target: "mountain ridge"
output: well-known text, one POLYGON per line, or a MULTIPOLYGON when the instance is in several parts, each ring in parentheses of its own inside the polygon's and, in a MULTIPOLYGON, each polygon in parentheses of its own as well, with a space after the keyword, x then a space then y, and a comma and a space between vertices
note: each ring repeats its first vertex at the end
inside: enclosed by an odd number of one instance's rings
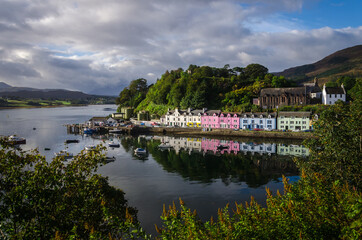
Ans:
POLYGON ((289 79, 293 79, 300 83, 311 81, 313 78, 317 77, 320 83, 324 83, 332 80, 336 80, 340 77, 343 76, 362 77, 362 45, 357 45, 355 46, 349 47, 335 52, 312 64, 307 64, 286 69, 284 71, 275 73, 274 74, 279 76, 283 76, 289 79))

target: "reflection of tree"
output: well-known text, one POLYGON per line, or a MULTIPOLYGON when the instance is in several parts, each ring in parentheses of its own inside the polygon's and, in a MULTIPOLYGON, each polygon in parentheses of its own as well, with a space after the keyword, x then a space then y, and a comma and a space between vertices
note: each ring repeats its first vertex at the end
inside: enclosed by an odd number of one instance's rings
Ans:
POLYGON ((178 154, 174 151, 161 151, 157 149, 158 142, 148 142, 147 145, 149 151, 157 162, 162 165, 165 170, 169 172, 176 172, 185 178, 194 181, 209 183, 217 179, 221 179, 224 184, 246 182, 249 187, 258 187, 267 183, 272 179, 277 179, 283 174, 297 174, 297 170, 292 160, 286 158, 282 160, 275 159, 275 156, 259 155, 240 155, 227 154, 220 156, 210 154, 204 155, 201 153, 195 153, 189 154, 188 152, 182 151, 178 154))

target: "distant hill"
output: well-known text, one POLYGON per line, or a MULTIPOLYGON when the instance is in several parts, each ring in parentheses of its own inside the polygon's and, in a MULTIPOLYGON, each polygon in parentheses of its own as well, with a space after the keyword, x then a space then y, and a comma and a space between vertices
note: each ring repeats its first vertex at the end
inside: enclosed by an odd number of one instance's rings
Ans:
POLYGON ((82 92, 78 91, 73 91, 61 89, 41 89, 22 87, 13 87, 3 82, 0 82, 0 97, 7 97, 11 98, 11 97, 27 99, 42 99, 65 100, 92 100, 102 98, 107 99, 111 101, 116 97, 103 96, 86 94, 82 92))
POLYGON ((278 73, 273 73, 276 75, 281 75, 287 77, 285 78, 293 79, 300 83, 309 81, 316 77, 319 79, 319 84, 324 83, 333 80, 337 79, 341 76, 345 76, 362 77, 362 45, 358 45, 353 47, 347 48, 336 52, 326 57, 319 61, 314 63, 296 67, 290 68, 278 73))
POLYGON ((0 82, 0 90, 5 89, 13 87, 3 82, 0 82))

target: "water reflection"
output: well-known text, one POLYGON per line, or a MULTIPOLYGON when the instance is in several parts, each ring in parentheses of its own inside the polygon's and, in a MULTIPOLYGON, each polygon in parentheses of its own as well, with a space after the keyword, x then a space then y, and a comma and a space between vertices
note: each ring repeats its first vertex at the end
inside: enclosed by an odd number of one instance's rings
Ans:
MULTIPOLYGON (((304 156, 309 152, 302 152, 303 146, 295 145, 289 145, 270 143, 242 142, 237 141, 203 138, 192 138, 165 136, 140 136, 138 137, 124 137, 120 139, 120 143, 127 152, 131 152, 138 148, 142 148, 147 149, 149 153, 156 162, 161 165, 165 171, 178 174, 188 181, 193 181, 209 184, 219 179, 227 186, 231 183, 239 184, 244 181, 250 188, 256 188, 266 184, 272 180, 279 181, 281 175, 292 176, 298 175, 298 170, 293 160, 293 156, 304 156), (172 148, 167 150, 158 149, 158 146, 163 143, 169 144, 172 148), (279 147, 282 149, 283 154, 277 154, 279 147), (217 147, 221 145, 226 147, 222 149, 217 147)), ((149 156, 140 156, 134 155, 135 159, 145 161, 149 159, 149 156)))

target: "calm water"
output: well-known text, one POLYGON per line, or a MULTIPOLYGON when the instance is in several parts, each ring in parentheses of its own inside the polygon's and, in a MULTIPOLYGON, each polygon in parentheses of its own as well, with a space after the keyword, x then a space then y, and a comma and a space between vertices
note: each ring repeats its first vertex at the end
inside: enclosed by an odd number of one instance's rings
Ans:
POLYGON ((168 205, 178 201, 180 196, 190 208, 196 209, 202 219, 207 220, 212 216, 216 215, 218 209, 229 203, 250 201, 250 196, 254 196, 259 203, 265 204, 265 187, 270 188, 274 193, 278 189, 282 190, 281 177, 283 173, 293 179, 297 179, 298 172, 291 159, 294 156, 306 157, 310 152, 299 143, 279 142, 244 139, 233 140, 202 138, 180 138, 165 136, 141 136, 135 137, 111 135, 103 136, 92 136, 68 135, 64 124, 77 123, 83 123, 94 116, 107 116, 116 110, 116 106, 98 105, 99 106, 23 109, 0 110, 0 135, 11 135, 16 134, 27 139, 27 144, 21 147, 26 150, 37 148, 50 161, 55 152, 65 149, 74 154, 78 153, 87 145, 95 145, 112 139, 121 143, 121 148, 108 148, 107 155, 116 157, 116 161, 102 167, 98 170, 103 176, 108 176, 111 184, 125 191, 129 204, 139 210, 138 217, 145 229, 150 233, 154 233, 154 223, 160 225, 160 220, 163 204, 168 205), (137 147, 142 147, 148 149, 148 155, 141 157, 135 156, 132 151, 137 147), (174 148, 170 150, 159 151, 158 145, 162 142, 166 142, 174 148), (65 139, 77 139, 81 142, 74 144, 64 144, 65 139), (224 150, 218 151, 216 146, 220 144, 228 147, 224 150), (48 147, 51 151, 44 151, 48 147))

